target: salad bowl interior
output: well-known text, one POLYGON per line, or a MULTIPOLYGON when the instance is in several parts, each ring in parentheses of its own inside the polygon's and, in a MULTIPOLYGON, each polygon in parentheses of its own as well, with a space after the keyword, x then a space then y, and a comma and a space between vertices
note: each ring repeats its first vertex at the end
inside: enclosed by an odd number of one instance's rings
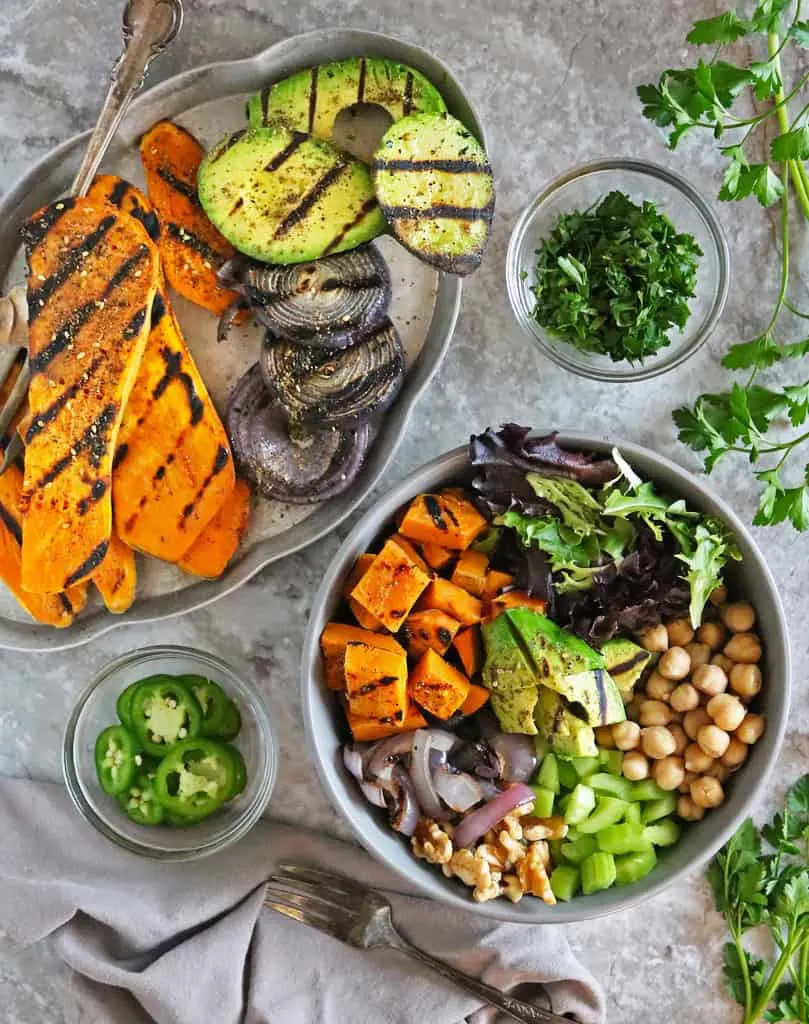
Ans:
POLYGON ((735 536, 742 558, 725 569, 729 588, 744 595, 755 605, 765 652, 762 670, 767 682, 761 694, 761 712, 766 715, 767 729, 727 788, 727 799, 703 820, 685 827, 678 844, 660 850, 656 868, 640 881, 549 906, 538 899, 523 899, 514 905, 503 898, 475 904, 468 889, 413 855, 406 840, 390 829, 383 813, 368 805, 343 762, 343 746, 349 735, 342 710, 326 683, 319 643, 321 632, 337 611, 345 578, 354 563, 392 523, 397 512, 419 493, 470 484, 473 474, 466 447, 455 449, 414 472, 363 516, 345 540, 328 569, 313 602, 302 652, 301 679, 305 726, 320 777, 334 805, 346 819, 361 844, 416 889, 426 895, 491 918, 526 923, 564 923, 596 917, 623 909, 649 898, 685 874, 699 868, 727 841, 753 806, 775 761, 786 729, 790 681, 789 647, 783 610, 774 579, 749 533, 727 504, 696 478, 669 460, 641 446, 620 442, 612 443, 576 434, 562 434, 557 439, 563 447, 607 456, 614 445, 641 478, 652 481, 658 490, 684 500, 695 510, 722 519, 735 536))

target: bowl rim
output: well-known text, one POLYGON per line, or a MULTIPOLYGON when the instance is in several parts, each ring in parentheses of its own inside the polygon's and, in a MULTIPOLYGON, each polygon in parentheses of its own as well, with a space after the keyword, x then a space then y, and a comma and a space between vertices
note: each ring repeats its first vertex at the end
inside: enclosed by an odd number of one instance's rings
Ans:
POLYGON ((371 809, 358 801, 353 805, 346 801, 342 790, 347 790, 343 766, 332 763, 321 750, 319 728, 324 719, 331 722, 332 713, 327 705, 328 695, 321 691, 315 670, 320 656, 319 636, 325 621, 325 610, 344 578, 349 561, 362 550, 361 542, 373 527, 374 535, 415 493, 435 487, 468 469, 468 446, 460 446, 417 468, 383 496, 357 521, 330 562, 312 602, 302 646, 300 686, 305 733, 318 775, 333 805, 364 848, 405 882, 411 891, 492 919, 524 924, 567 924, 601 917, 634 907, 704 866, 735 832, 760 796, 776 762, 786 732, 791 696, 791 657, 786 618, 776 582, 753 537, 727 502, 699 479, 673 461, 645 446, 623 440, 596 440, 584 434, 560 431, 557 438, 563 446, 606 453, 617 446, 630 463, 637 458, 654 463, 656 471, 698 491, 703 505, 713 506, 748 552, 761 583, 761 598, 772 608, 774 628, 767 638, 768 649, 778 652, 782 668, 779 690, 784 694, 779 707, 768 708, 766 745, 758 750, 758 775, 746 774, 747 785, 735 813, 693 859, 650 881, 644 880, 626 888, 606 890, 613 895, 604 903, 605 892, 548 907, 542 902, 529 914, 502 898, 478 904, 450 886, 442 874, 408 873, 404 860, 398 865, 381 853, 362 827, 371 809))
POLYGON ((634 158, 605 158, 574 166, 551 180, 522 210, 510 234, 505 265, 506 286, 512 313, 520 328, 554 363, 582 377, 607 383, 632 383, 650 379, 675 368, 687 360, 703 346, 713 332, 723 312, 728 298, 730 278, 730 253, 726 236, 717 215, 704 197, 686 178, 664 166, 653 162, 634 158), (564 186, 600 172, 623 170, 662 181, 681 194, 695 209, 705 224, 714 245, 718 268, 717 286, 711 308, 699 331, 689 345, 653 360, 647 364, 634 365, 624 361, 605 367, 593 368, 565 353, 571 347, 560 341, 558 345, 551 344, 540 331, 531 316, 518 262, 518 253, 532 220, 542 205, 564 186))
POLYGON ((76 699, 64 731, 62 745, 62 774, 70 799, 81 816, 108 839, 129 852, 166 862, 176 862, 200 859, 220 851, 245 836, 260 819, 273 791, 277 779, 279 760, 279 746, 274 724, 261 694, 254 686, 217 655, 183 645, 159 644, 130 651, 102 665, 76 699), (249 695, 261 746, 265 753, 265 770, 255 797, 228 827, 203 843, 175 850, 163 850, 128 838, 100 817, 87 799, 77 770, 75 752, 77 726, 89 699, 121 668, 148 662, 152 658, 176 655, 192 659, 202 666, 216 670, 224 676, 224 686, 234 688, 239 696, 249 695))

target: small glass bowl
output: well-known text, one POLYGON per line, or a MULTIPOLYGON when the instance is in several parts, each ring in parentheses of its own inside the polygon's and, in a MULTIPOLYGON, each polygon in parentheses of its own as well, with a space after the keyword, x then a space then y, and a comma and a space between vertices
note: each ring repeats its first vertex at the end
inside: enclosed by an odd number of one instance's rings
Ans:
POLYGON ((244 836, 258 822, 272 792, 277 772, 278 749, 273 725, 261 696, 216 656, 180 646, 155 646, 132 652, 106 665, 80 696, 68 722, 63 741, 63 772, 69 794, 82 816, 108 838, 129 851, 165 861, 192 860, 217 852, 244 836), (185 827, 137 825, 124 814, 114 797, 107 795, 98 784, 94 760, 94 742, 104 727, 117 723, 116 701, 125 686, 157 673, 179 675, 188 673, 203 675, 218 683, 239 708, 243 725, 235 742, 246 762, 247 784, 243 793, 204 821, 185 827))
POLYGON ((506 266, 507 288, 511 305, 521 327, 555 363, 584 377, 602 381, 625 382, 649 379, 684 362, 705 342, 718 321, 726 302, 729 279, 729 252, 719 220, 696 190, 686 180, 665 168, 639 160, 609 159, 577 167, 551 182, 521 214, 510 236, 506 266), (542 240, 552 233, 560 217, 575 210, 586 210, 614 189, 625 193, 634 201, 650 200, 669 217, 679 233, 691 233, 704 253, 698 262, 696 296, 689 302, 691 313, 684 331, 672 330, 669 345, 640 363, 614 362, 607 356, 580 352, 576 347, 553 336, 533 319, 536 252, 542 240))

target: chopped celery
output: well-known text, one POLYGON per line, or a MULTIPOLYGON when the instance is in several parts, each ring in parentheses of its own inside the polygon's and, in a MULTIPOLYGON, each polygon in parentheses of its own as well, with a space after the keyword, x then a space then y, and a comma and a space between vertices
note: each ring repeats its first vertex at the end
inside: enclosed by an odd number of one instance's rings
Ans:
POLYGON ((638 803, 628 803, 624 816, 624 821, 628 823, 637 824, 644 824, 642 816, 642 806, 638 803))
POLYGON ((552 790, 538 786, 531 786, 535 796, 535 801, 532 813, 537 817, 542 818, 552 817, 555 795, 552 790))
POLYGON ((656 855, 654 847, 650 845, 646 849, 620 856, 615 859, 616 885, 628 885, 640 880, 652 871, 656 864, 656 855))
POLYGON ((543 759, 539 768, 535 781, 536 785, 557 794, 560 792, 560 782, 558 762, 556 756, 552 753, 548 753, 543 759))
POLYGON ((678 841, 680 834, 680 827, 674 820, 669 818, 650 825, 645 826, 643 833, 645 840, 656 846, 669 846, 674 844, 678 841))
POLYGON ((581 876, 582 890, 585 895, 611 887, 616 879, 616 869, 614 857, 608 853, 599 851, 592 854, 581 863, 581 876))
POLYGON ((566 791, 571 791, 577 785, 579 778, 571 761, 560 758, 557 758, 557 766, 560 789, 566 791))
POLYGON ((597 792, 617 797, 626 801, 631 800, 632 782, 624 778, 604 772, 598 772, 587 777, 584 782, 597 792))
POLYGON ((582 779, 598 771, 601 766, 600 761, 598 757, 578 757, 572 759, 572 764, 579 778, 582 779))
POLYGON ((592 836, 582 836, 575 840, 562 843, 560 852, 563 859, 574 864, 578 864, 597 850, 598 846, 596 838, 592 836))
POLYGON ((579 888, 580 880, 580 874, 579 869, 572 865, 558 865, 552 872, 550 878, 551 889, 558 900, 565 902, 570 901, 576 894, 579 888))
POLYGON ((642 819, 644 824, 650 824, 668 816, 675 812, 677 805, 677 794, 670 792, 656 800, 647 802, 643 807, 642 812, 642 819))
POLYGON ((565 822, 569 825, 577 825, 589 816, 596 806, 596 799, 594 791, 588 786, 580 783, 575 788, 563 801, 563 813, 565 822))
POLYGON ((644 802, 659 799, 666 795, 666 791, 661 789, 653 779, 646 779, 632 783, 632 791, 631 800, 635 802, 644 802))
POLYGON ((578 830, 584 834, 594 834, 611 825, 615 824, 623 818, 627 806, 626 802, 612 797, 603 796, 598 799, 595 810, 585 820, 578 823, 578 830))
POLYGON ((623 752, 619 750, 613 750, 600 747, 598 757, 604 769, 611 774, 619 776, 621 775, 623 759, 623 752))
POLYGON ((552 862, 555 863, 559 862, 563 857, 562 849, 565 844, 565 840, 559 839, 557 840, 549 840, 548 845, 551 856, 552 862))
POLYGON ((644 837, 644 826, 640 824, 634 824, 625 822, 605 827, 596 836, 598 847, 602 851, 614 854, 624 854, 645 849, 651 844, 644 837))

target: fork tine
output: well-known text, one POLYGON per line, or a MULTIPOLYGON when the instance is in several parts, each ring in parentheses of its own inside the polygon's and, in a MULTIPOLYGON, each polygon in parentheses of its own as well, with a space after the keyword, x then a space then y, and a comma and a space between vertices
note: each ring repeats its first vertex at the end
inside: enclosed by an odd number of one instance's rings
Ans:
MULTIPOLYGON (((27 357, 0 413, 0 436, 4 435, 26 398, 30 381, 30 370, 27 357)), ((7 377, 17 360, 13 360, 0 381, 0 385, 7 377)))
POLYGON ((347 904, 339 898, 334 898, 331 893, 312 883, 272 876, 267 883, 267 888, 279 893, 292 900, 296 900, 301 904, 306 903, 314 908, 333 915, 354 920, 358 914, 358 909, 347 904))
POLYGON ((265 898, 264 905, 289 918, 319 930, 338 940, 342 940, 342 935, 328 917, 303 910, 278 898, 265 898))
POLYGON ((0 454, 2 454, 2 459, 0 462, 0 476, 24 451, 24 445, 19 433, 15 432, 10 438, 7 445, 4 448, 0 437, 0 454))
POLYGON ((301 879, 315 885, 328 886, 334 891, 349 897, 358 897, 366 895, 373 890, 343 875, 326 871, 308 866, 288 863, 282 863, 279 867, 279 874, 275 877, 281 880, 301 879))

